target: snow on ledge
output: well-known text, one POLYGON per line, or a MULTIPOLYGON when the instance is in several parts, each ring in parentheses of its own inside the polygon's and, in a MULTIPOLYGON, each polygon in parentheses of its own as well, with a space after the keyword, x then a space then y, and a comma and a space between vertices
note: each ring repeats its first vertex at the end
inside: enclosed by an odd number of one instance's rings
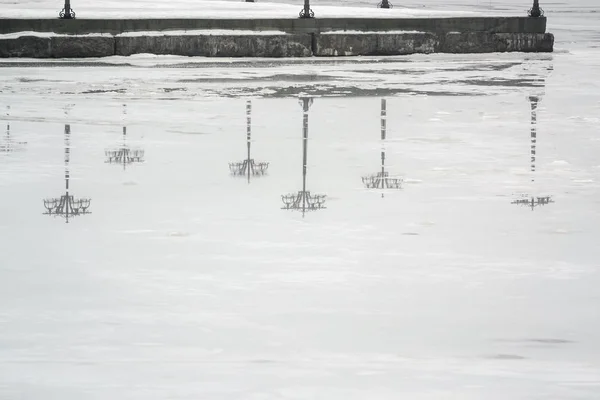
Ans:
POLYGON ((49 32, 21 31, 23 32, 17 32, 5 34, 0 34, 0 39, 16 39, 22 37, 37 37, 41 38, 60 37, 112 37, 112 35, 107 33, 95 33, 76 35, 71 35, 49 32))
POLYGON ((149 36, 153 37, 168 36, 232 36, 257 35, 264 36, 287 35, 288 33, 281 31, 262 31, 240 30, 227 30, 208 29, 204 30, 178 30, 156 31, 149 31, 127 32, 120 34, 114 35, 106 33, 76 34, 71 35, 51 32, 43 32, 25 31, 6 34, 0 34, 0 39, 16 39, 22 37, 37 37, 41 38, 60 37, 142 37, 149 36))
POLYGON ((347 34, 358 35, 387 34, 423 34, 427 32, 412 30, 406 30, 374 31, 368 31, 346 30, 341 31, 335 31, 321 32, 320 35, 342 35, 347 34))
MULTIPOLYGON (((196 18, 213 19, 235 18, 242 19, 277 18, 297 19, 302 6, 301 1, 296 4, 272 3, 265 1, 250 3, 238 1, 206 0, 171 0, 166 2, 162 0, 104 0, 100 1, 74 1, 72 5, 78 19, 144 19, 149 18, 158 19, 173 18, 192 19, 196 18)), ((384 9, 376 8, 374 0, 372 7, 312 5, 312 8, 318 18, 417 18, 440 17, 458 17, 481 16, 481 13, 466 11, 442 11, 427 9, 415 9, 399 7, 391 9, 384 9)), ((62 0, 0 0, 0 18, 57 18, 62 5, 62 0)))
POLYGON ((262 36, 269 35, 287 35, 288 33, 281 31, 263 31, 241 30, 203 29, 205 30, 177 30, 155 31, 147 31, 125 32, 114 36, 119 37, 131 37, 154 36, 201 36, 205 35, 212 36, 223 36, 246 35, 258 35, 262 36))

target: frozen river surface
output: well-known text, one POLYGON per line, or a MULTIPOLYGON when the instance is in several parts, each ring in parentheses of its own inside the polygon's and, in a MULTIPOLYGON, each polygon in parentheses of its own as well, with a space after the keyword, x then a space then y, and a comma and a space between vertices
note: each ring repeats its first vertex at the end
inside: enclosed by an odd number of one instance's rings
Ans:
POLYGON ((142 56, 80 62, 15 60, 0 62, 0 239, 0 398, 5 399, 499 399, 597 399, 600 388, 600 131, 600 54, 597 33, 575 30, 575 20, 557 16, 564 33, 553 55, 445 55, 386 58, 287 60, 215 60, 142 56), (305 212, 283 209, 282 195, 302 190, 304 180, 310 193, 326 195, 323 209, 305 212), (87 214, 68 217, 45 215, 45 202, 55 212, 66 194, 66 177, 73 200, 90 200, 87 214), (236 177, 229 170, 248 157, 247 124, 251 127, 251 159, 269 164, 265 175, 236 177), (381 172, 382 152, 390 183, 402 182, 400 189, 369 189, 370 177, 381 172), (381 139, 381 103, 386 105, 385 141, 381 139), (108 163, 112 155, 122 161, 125 152, 131 163, 108 163), (304 119, 301 103, 313 101, 304 119), (514 203, 533 198, 535 207, 514 203))

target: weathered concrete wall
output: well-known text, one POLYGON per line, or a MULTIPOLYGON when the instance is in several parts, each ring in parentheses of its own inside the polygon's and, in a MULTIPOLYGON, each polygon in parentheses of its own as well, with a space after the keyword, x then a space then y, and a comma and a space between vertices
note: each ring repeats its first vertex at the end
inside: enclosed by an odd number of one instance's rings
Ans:
POLYGON ((50 39, 30 36, 24 36, 17 39, 0 39, 0 57, 4 58, 11 57, 43 58, 51 58, 51 50, 50 39))
POLYGON ((111 56, 115 54, 115 37, 79 37, 75 36, 67 37, 43 37, 23 36, 15 39, 0 39, 0 57, 57 58, 73 58, 100 57, 111 56))
POLYGON ((101 57, 110 56, 115 54, 115 37, 66 37, 51 37, 51 56, 54 58, 74 58, 101 57))
POLYGON ((368 55, 404 55, 418 53, 434 53, 439 46, 438 35, 433 33, 399 33, 339 34, 324 34, 316 35, 315 40, 314 55, 319 56, 345 56, 368 55))
POLYGON ((290 35, 227 35, 211 36, 207 35, 197 36, 150 36, 128 37, 116 37, 116 54, 125 56, 140 53, 167 54, 189 56, 228 57, 308 57, 312 55, 311 44, 311 35, 305 34, 290 35))
POLYGON ((315 35, 315 45, 313 49, 314 56, 345 56, 368 55, 402 55, 420 53, 481 53, 504 52, 553 52, 554 35, 548 33, 538 34, 473 32, 469 33, 383 33, 349 34, 326 34, 315 35))
POLYGON ((484 32, 507 33, 546 33, 546 18, 512 17, 454 17, 452 18, 326 18, 304 19, 295 18, 283 19, 278 18, 274 19, 78 19, 69 20, 51 19, 0 19, 0 33, 9 33, 29 31, 72 34, 105 33, 118 34, 122 32, 207 29, 246 30, 276 30, 291 33, 316 33, 337 30, 377 31, 403 30, 429 32, 484 32))
POLYGON ((0 39, 0 57, 72 58, 97 57, 116 55, 128 55, 144 53, 215 57, 297 57, 328 56, 389 55, 403 55, 419 53, 479 53, 502 52, 552 52, 554 37, 551 33, 534 34, 512 33, 487 33, 483 32, 461 33, 383 33, 342 34, 341 33, 273 35, 196 35, 118 37, 106 36, 62 36, 47 38, 25 36, 13 39, 0 39))

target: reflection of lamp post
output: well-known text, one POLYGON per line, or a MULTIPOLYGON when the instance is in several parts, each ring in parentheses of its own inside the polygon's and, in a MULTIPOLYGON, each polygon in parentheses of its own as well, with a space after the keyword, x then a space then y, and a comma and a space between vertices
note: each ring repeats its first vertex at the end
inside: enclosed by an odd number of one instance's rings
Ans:
POLYGON ((66 124, 64 132, 65 136, 65 194, 55 198, 49 198, 43 200, 46 210, 45 215, 62 216, 68 224, 70 218, 84 214, 89 214, 88 207, 89 209, 91 200, 88 198, 75 199, 69 192, 69 184, 70 174, 69 170, 70 154, 70 125, 66 124))
POLYGON ((529 16, 534 18, 538 18, 544 15, 544 11, 540 8, 539 4, 539 0, 534 0, 532 8, 529 10, 528 14, 529 16))
MULTIPOLYGON (((531 145, 530 149, 531 159, 531 165, 530 170, 532 187, 535 182, 536 160, 537 128, 537 109, 539 100, 539 96, 530 96, 529 99, 531 106, 531 145)), ((530 207, 533 212, 535 207, 546 205, 554 202, 550 196, 535 196, 525 195, 520 199, 515 200, 510 203, 530 207)))
MULTIPOLYGON (((134 163, 139 163, 143 162, 144 150, 140 149, 133 149, 127 146, 126 140, 126 136, 127 132, 126 129, 125 122, 123 122, 122 132, 123 138, 123 144, 119 147, 105 150, 105 154, 107 159, 106 163, 122 165, 124 171, 128 165, 134 163)), ((124 103, 123 108, 123 115, 126 116, 126 106, 124 103)))
POLYGON ((304 217, 305 211, 312 211, 325 208, 326 195, 320 194, 312 194, 306 190, 307 162, 308 123, 308 111, 314 99, 305 97, 300 99, 301 104, 303 108, 303 155, 302 186, 302 190, 295 193, 286 194, 281 196, 284 205, 281 209, 292 210, 301 210, 304 217))
POLYGON ((266 173, 269 166, 269 162, 255 162, 255 160, 251 158, 251 102, 249 99, 246 104, 247 134, 247 156, 245 160, 238 162, 229 163, 229 166, 232 176, 247 176, 248 183, 250 183, 250 176, 262 176, 266 173))
POLYGON ((75 19, 75 13, 70 4, 70 0, 65 0, 64 7, 59 13, 59 18, 62 19, 75 19))
POLYGON ((16 151, 21 150, 22 146, 26 144, 26 142, 17 142, 13 141, 10 130, 10 122, 7 117, 10 117, 10 106, 7 106, 6 116, 7 116, 6 136, 2 143, 0 141, 0 152, 6 153, 10 153, 16 151))
MULTIPOLYGON (((386 131, 386 119, 387 115, 386 106, 386 99, 381 99, 381 139, 382 143, 381 156, 381 171, 374 174, 362 177, 362 182, 367 188, 374 189, 400 189, 403 181, 401 178, 390 177, 388 172, 385 169, 385 165, 386 151, 385 147, 386 131)), ((381 197, 384 197, 383 192, 381 197)))

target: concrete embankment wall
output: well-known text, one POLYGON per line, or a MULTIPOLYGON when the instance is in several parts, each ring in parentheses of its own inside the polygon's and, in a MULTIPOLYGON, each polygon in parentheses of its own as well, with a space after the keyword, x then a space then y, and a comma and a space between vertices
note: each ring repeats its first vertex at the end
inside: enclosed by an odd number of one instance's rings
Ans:
POLYGON ((42 32, 51 32, 67 34, 108 33, 115 35, 125 32, 210 29, 229 30, 280 31, 288 33, 315 33, 344 30, 357 31, 412 31, 446 33, 451 32, 525 33, 546 33, 546 18, 512 17, 453 17, 451 18, 323 18, 305 19, 295 18, 283 19, 279 18, 251 19, 75 19, 71 20, 51 19, 0 19, 0 34, 29 31, 42 32))
POLYGON ((267 35, 205 35, 112 37, 102 36, 63 36, 46 38, 27 36, 11 39, 0 39, 0 57, 67 58, 98 57, 117 55, 125 56, 142 53, 216 57, 292 57, 382 55, 405 55, 419 53, 479 53, 502 52, 552 52, 554 39, 552 34, 493 33, 473 32, 440 34, 430 33, 355 33, 267 35))
POLYGON ((323 56, 396 55, 422 53, 549 52, 553 50, 554 36, 546 31, 546 18, 442 18, 420 19, 294 19, 264 20, 256 19, 234 20, 211 19, 169 20, 0 20, 0 31, 9 35, 0 39, 0 57, 71 58, 112 56, 145 53, 216 57, 300 57, 323 56), (169 32, 169 28, 204 29, 184 34, 169 32), (53 32, 46 37, 42 34, 17 34, 26 31, 53 32))

